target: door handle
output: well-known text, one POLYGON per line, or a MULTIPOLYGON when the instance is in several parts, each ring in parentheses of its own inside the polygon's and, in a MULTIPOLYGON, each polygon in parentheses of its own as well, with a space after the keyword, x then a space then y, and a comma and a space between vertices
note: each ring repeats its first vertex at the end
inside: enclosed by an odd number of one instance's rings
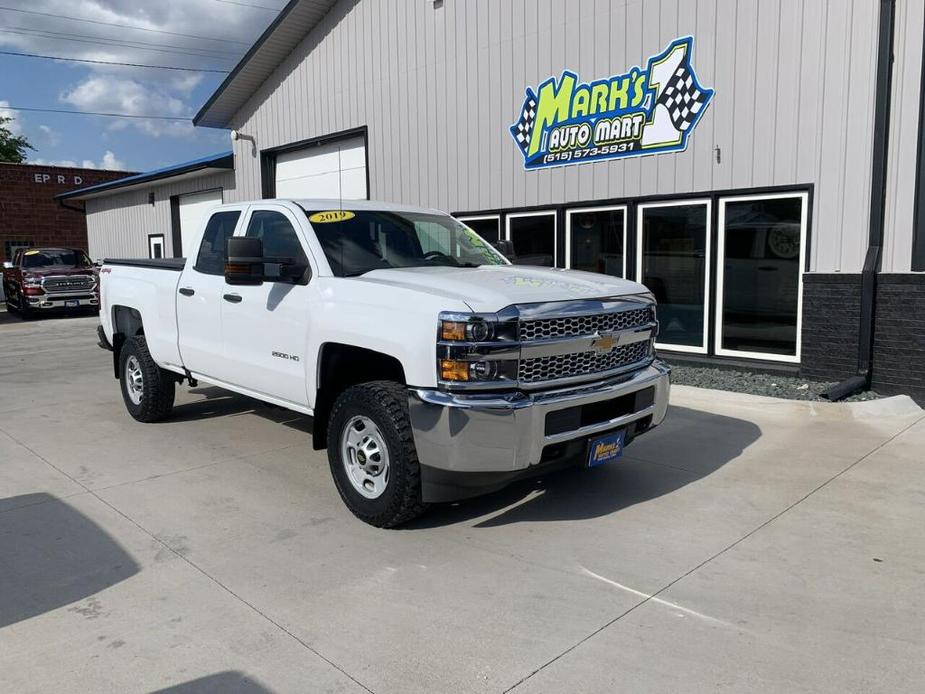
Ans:
POLYGON ((185 296, 191 296, 195 294, 195 290, 193 288, 189 287, 183 287, 179 289, 179 293, 185 296))
POLYGON ((237 294, 233 294, 229 293, 223 295, 224 300, 233 303, 239 303, 242 301, 242 297, 237 294))

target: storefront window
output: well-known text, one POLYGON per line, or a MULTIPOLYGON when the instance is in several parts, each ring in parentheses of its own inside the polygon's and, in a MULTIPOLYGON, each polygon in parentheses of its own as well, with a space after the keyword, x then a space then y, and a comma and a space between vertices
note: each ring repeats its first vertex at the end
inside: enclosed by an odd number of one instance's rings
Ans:
POLYGON ((476 217, 458 217, 459 221, 463 222, 477 233, 484 239, 490 243, 496 243, 500 238, 500 216, 478 216, 476 217))
POLYGON ((637 266, 639 281, 651 290, 657 299, 660 330, 657 344, 677 351, 706 352, 707 293, 709 270, 709 234, 710 200, 639 205, 637 266))
POLYGON ((621 207, 575 209, 567 211, 567 266, 573 269, 605 274, 618 277, 625 277, 625 241, 626 207, 621 207))
POLYGON ((796 361, 798 353, 798 335, 801 273, 805 224, 806 194, 781 196, 730 198, 720 200, 718 265, 718 308, 717 335, 718 353, 744 354, 771 359, 796 361))
POLYGON ((556 215, 552 211, 511 214, 507 216, 507 237, 513 244, 514 257, 510 260, 516 264, 554 267, 556 259, 556 215))

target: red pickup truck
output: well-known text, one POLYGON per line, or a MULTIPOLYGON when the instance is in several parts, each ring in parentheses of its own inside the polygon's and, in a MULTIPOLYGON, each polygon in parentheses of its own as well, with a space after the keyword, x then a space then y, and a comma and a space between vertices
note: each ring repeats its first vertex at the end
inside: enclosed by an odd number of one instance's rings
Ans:
POLYGON ((3 288, 8 310, 19 313, 24 319, 39 311, 88 309, 99 311, 99 291, 98 270, 83 250, 63 248, 21 248, 16 251, 12 260, 3 263, 3 288))

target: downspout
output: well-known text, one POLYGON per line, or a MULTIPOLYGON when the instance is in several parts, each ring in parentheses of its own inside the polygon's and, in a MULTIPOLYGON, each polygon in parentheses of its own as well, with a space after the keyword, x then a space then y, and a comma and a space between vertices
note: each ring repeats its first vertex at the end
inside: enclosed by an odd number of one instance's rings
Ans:
POLYGON ((835 385, 821 395, 834 402, 871 387, 875 325, 877 277, 881 267, 886 205, 888 152, 895 14, 895 0, 881 0, 879 14, 875 115, 872 159, 869 237, 861 279, 861 298, 857 374, 835 385))

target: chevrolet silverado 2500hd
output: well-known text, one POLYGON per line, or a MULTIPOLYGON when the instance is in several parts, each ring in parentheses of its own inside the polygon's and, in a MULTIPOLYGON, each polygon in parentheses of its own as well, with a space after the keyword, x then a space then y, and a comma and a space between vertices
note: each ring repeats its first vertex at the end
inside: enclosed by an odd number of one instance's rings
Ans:
POLYGON ((669 401, 669 368, 655 357, 656 309, 652 295, 641 285, 612 277, 574 271, 514 265, 464 224, 438 211, 366 201, 269 200, 217 207, 207 219, 193 257, 169 260, 106 260, 101 270, 101 345, 113 350, 113 365, 129 414, 141 422, 155 421, 170 414, 176 383, 202 381, 313 416, 313 447, 326 450, 339 494, 356 517, 377 526, 394 527, 420 514, 429 502, 453 500, 499 488, 512 480, 578 462, 592 466, 619 457, 627 442, 663 421, 669 401))

